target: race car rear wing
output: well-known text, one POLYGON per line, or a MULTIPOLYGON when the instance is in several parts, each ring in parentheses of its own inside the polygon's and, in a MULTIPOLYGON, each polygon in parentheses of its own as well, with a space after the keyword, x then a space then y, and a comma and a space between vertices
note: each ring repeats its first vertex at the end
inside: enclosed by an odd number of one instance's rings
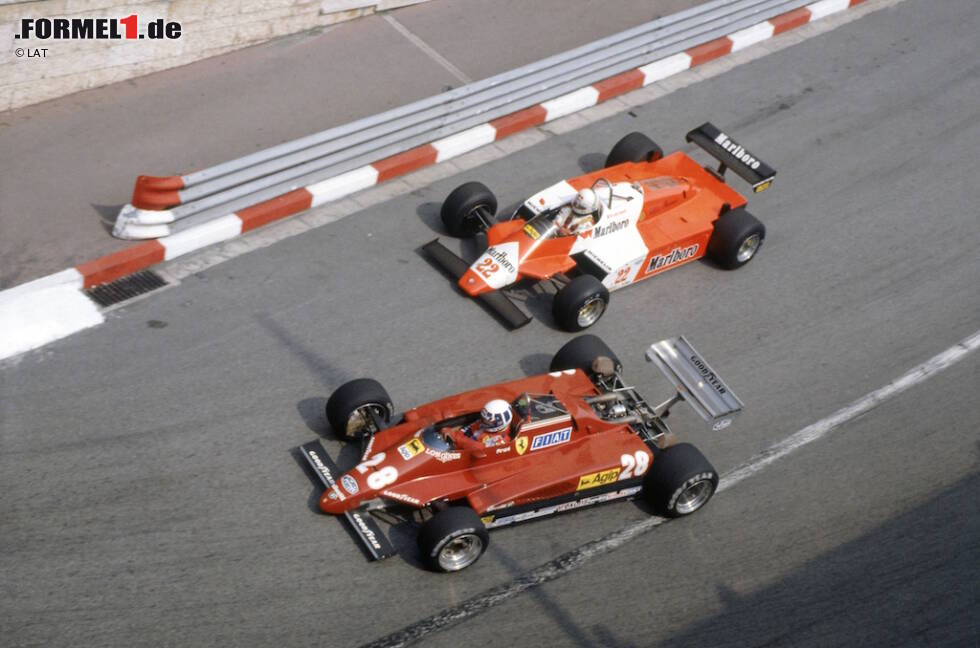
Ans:
MULTIPOLYGON (((379 560, 395 555, 397 551, 381 530, 377 523, 365 509, 361 508, 346 511, 344 515, 353 531, 371 556, 373 560, 379 560)), ((313 441, 300 446, 300 450, 312 470, 316 474, 326 490, 335 492, 340 497, 344 496, 342 491, 337 487, 336 480, 334 476, 338 471, 319 441, 313 441)))
POLYGON ((758 193, 767 189, 771 185, 776 172, 773 168, 752 154, 725 133, 709 122, 707 122, 686 134, 686 141, 695 143, 720 162, 719 172, 722 176, 729 167, 737 174, 752 185, 754 193, 758 193))
MULTIPOLYGON (((519 308, 501 291, 493 291, 479 296, 475 298, 488 310, 512 330, 522 327, 531 321, 531 317, 527 315, 519 308)), ((458 281, 470 267, 466 262, 443 245, 438 239, 434 240, 422 246, 422 250, 428 255, 431 260, 451 278, 458 281)))
POLYGON ((652 344, 647 351, 647 358, 654 363, 675 386, 677 390, 677 396, 663 405, 667 408, 679 400, 685 400, 705 420, 711 423, 714 430, 720 430, 729 426, 734 418, 743 409, 743 403, 682 335, 652 344))

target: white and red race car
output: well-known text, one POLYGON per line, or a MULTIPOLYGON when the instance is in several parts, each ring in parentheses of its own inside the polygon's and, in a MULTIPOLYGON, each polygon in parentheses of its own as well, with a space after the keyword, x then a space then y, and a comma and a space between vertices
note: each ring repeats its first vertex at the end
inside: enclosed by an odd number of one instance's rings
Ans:
POLYGON ((555 323, 565 330, 578 331, 593 325, 606 310, 610 292, 707 255, 724 268, 738 268, 754 257, 765 237, 765 226, 743 208, 748 201, 725 182, 723 174, 728 167, 752 184, 755 193, 769 188, 776 172, 709 122, 687 133, 687 140, 696 143, 721 162, 718 171, 705 167, 680 150, 665 157, 660 147, 642 133, 630 133, 613 147, 602 170, 559 182, 528 198, 509 219, 496 222, 497 197, 480 182, 468 182, 453 190, 442 205, 441 219, 451 235, 466 237, 486 232, 489 247, 470 265, 435 240, 422 247, 457 283, 467 295, 477 298, 513 329, 525 324, 531 319, 501 291, 525 280, 553 282, 557 289, 552 308, 555 323), (566 224, 572 201, 581 190, 591 189, 601 200, 591 220, 571 230, 566 224))

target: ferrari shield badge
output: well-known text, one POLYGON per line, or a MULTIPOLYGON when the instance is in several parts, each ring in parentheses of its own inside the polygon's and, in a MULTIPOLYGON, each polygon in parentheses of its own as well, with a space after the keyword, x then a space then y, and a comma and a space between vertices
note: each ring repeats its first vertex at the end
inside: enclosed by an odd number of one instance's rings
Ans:
POLYGON ((515 440, 515 449, 519 455, 523 455, 527 449, 528 445, 528 437, 520 437, 515 440))

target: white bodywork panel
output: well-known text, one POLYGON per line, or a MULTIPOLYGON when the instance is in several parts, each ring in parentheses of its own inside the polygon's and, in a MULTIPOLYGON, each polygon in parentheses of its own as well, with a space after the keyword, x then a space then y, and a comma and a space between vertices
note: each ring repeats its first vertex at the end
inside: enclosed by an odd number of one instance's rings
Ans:
POLYGON ((613 290, 629 285, 636 277, 649 251, 638 230, 637 224, 642 213, 643 199, 642 188, 624 182, 614 184, 612 201, 609 207, 609 189, 601 184, 596 189, 605 207, 599 221, 591 230, 580 233, 571 250, 571 255, 582 253, 593 262, 608 273, 602 283, 609 289, 613 290))

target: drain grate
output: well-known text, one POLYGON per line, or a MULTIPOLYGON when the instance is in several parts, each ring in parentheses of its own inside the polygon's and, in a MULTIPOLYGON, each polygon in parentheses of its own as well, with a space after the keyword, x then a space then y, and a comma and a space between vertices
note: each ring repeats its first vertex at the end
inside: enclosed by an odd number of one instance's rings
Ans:
POLYGON ((113 305, 154 290, 167 285, 166 281, 151 270, 143 270, 111 282, 90 288, 84 291, 88 296, 99 305, 104 307, 113 305))

